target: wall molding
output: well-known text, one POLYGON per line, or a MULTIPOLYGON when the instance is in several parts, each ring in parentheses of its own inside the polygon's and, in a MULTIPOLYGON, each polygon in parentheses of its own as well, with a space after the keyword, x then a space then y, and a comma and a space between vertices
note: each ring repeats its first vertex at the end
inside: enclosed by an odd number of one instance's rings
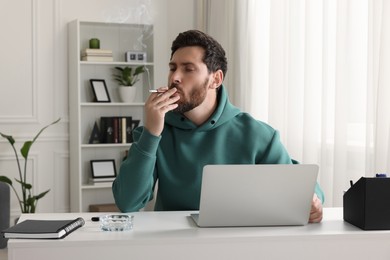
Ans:
POLYGON ((199 0, 194 4, 196 4, 195 8, 196 14, 196 23, 197 29, 202 31, 207 32, 209 20, 208 18, 209 16, 210 5, 209 0, 199 0))
POLYGON ((37 24, 38 10, 38 0, 33 0, 27 3, 31 3, 31 34, 30 36, 32 48, 31 59, 31 68, 30 68, 32 80, 31 84, 33 96, 32 94, 32 100, 31 115, 8 116, 0 115, 0 124, 9 124, 22 122, 33 123, 38 123, 37 110, 37 99, 36 101, 37 93, 37 68, 36 70, 37 64, 36 58, 37 56, 37 43, 36 34, 38 30, 37 24))
POLYGON ((70 200, 69 196, 65 196, 61 191, 60 187, 64 187, 66 189, 65 194, 70 194, 70 188, 69 163, 69 153, 62 151, 54 151, 54 169, 60 169, 54 176, 53 185, 54 183, 53 194, 53 206, 54 212, 70 212, 70 200), (67 168, 62 166, 66 165, 67 168))

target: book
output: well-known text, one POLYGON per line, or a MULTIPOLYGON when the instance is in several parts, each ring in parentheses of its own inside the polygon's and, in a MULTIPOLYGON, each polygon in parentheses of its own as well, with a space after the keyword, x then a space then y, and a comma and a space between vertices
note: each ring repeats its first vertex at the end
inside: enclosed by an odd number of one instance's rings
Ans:
POLYGON ((108 177, 106 178, 90 178, 89 180, 89 184, 92 185, 106 183, 112 183, 114 181, 116 177, 108 177))
POLYGON ((98 57, 96 58, 103 57, 110 57, 112 58, 113 56, 109 54, 84 54, 80 56, 83 57, 98 57))
POLYGON ((114 116, 108 117, 103 115, 100 119, 100 143, 120 143, 124 144, 133 142, 132 133, 135 128, 139 126, 141 120, 135 120, 130 116, 114 116))
POLYGON ((103 54, 98 53, 96 54, 82 54, 82 57, 112 57, 112 54, 107 54, 101 53, 103 54))
POLYGON ((83 226, 85 222, 83 218, 75 218, 77 219, 63 220, 33 220, 29 219, 19 223, 9 228, 2 231, 4 238, 17 238, 40 239, 58 239, 63 238, 77 229, 83 226))
POLYGON ((106 49, 90 49, 88 48, 83 51, 82 50, 82 54, 83 56, 90 55, 111 55, 112 57, 113 52, 112 50, 106 49))
POLYGON ((121 141, 122 143, 126 143, 127 141, 127 136, 126 127, 127 127, 126 123, 127 119, 126 117, 122 117, 121 120, 121 138, 122 136, 121 141))
POLYGON ((114 143, 114 124, 113 117, 101 117, 101 124, 100 122, 101 130, 101 143, 114 143))
POLYGON ((113 61, 113 57, 105 56, 83 56, 82 59, 82 61, 94 61, 98 62, 100 61, 105 62, 109 62, 113 61))
POLYGON ((119 122, 119 117, 113 117, 113 126, 114 124, 113 133, 114 139, 113 143, 120 143, 120 135, 119 137, 120 130, 119 125, 120 127, 119 122))

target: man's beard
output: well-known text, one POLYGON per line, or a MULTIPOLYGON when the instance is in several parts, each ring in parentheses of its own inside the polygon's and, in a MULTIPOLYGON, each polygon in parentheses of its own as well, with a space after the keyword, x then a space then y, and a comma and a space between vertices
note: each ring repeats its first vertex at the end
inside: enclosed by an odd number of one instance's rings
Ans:
MULTIPOLYGON (((209 78, 206 78, 206 79, 203 84, 199 87, 194 88, 189 94, 189 99, 187 99, 182 95, 180 99, 176 102, 178 105, 178 107, 172 111, 174 111, 180 113, 184 113, 189 111, 197 107, 201 104, 202 104, 206 97, 207 93, 208 84, 209 78)), ((172 83, 169 88, 173 88, 174 87, 180 90, 180 89, 177 84, 173 83, 172 83)))

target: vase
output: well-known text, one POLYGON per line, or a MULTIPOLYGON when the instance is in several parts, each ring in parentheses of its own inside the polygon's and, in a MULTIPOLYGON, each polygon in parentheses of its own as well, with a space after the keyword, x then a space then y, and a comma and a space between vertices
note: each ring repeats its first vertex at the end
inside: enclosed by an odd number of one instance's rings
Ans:
POLYGON ((123 86, 119 86, 119 90, 118 88, 119 93, 119 97, 121 101, 122 102, 129 103, 134 102, 136 96, 136 92, 137 88, 135 87, 123 86))

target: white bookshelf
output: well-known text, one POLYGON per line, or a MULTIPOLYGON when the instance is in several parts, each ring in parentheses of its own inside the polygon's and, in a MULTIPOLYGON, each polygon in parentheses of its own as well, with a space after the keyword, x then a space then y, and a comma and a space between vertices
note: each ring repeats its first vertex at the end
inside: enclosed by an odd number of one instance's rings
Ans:
POLYGON ((125 24, 93 22, 74 20, 68 24, 69 87, 70 131, 70 204, 72 212, 86 212, 91 204, 114 203, 111 187, 112 183, 101 183, 93 185, 88 183, 91 176, 90 160, 114 159, 117 171, 124 156, 131 144, 89 144, 89 138, 95 122, 100 123, 100 116, 130 116, 141 121, 139 125, 143 125, 143 116, 144 102, 148 94, 149 78, 145 72, 142 77, 140 86, 138 86, 136 99, 134 103, 120 103, 117 91, 118 85, 113 79, 114 66, 135 66, 146 65, 150 73, 150 85, 154 86, 153 39, 152 35, 143 41, 143 49, 147 54, 147 62, 143 63, 136 62, 130 63, 125 61, 125 52, 135 50, 134 46, 140 46, 138 42, 145 29, 152 30, 152 25, 125 24), (111 49, 113 53, 113 62, 93 62, 81 61, 81 51, 88 47, 90 38, 99 38, 101 49, 111 49), (93 102, 93 94, 89 79, 104 79, 111 99, 111 103, 101 103, 93 102))

